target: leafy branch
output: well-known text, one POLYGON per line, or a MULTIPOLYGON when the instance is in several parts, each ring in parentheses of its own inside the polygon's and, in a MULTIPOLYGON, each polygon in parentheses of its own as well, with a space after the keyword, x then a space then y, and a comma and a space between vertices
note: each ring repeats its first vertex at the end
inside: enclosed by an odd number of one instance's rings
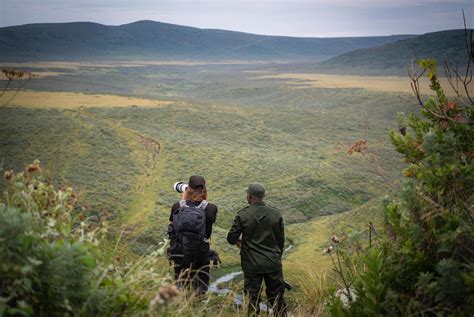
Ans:
POLYGON ((461 124, 473 125, 472 115, 473 113, 474 101, 469 91, 469 86, 472 82, 473 77, 472 70, 472 64, 474 60, 473 30, 468 31, 464 11, 462 11, 463 16, 465 35, 465 41, 468 58, 465 73, 462 74, 457 64, 445 61, 443 66, 447 80, 456 95, 457 103, 449 102, 442 89, 437 74, 437 66, 435 61, 429 60, 422 60, 418 62, 421 71, 418 75, 414 69, 412 60, 412 68, 408 75, 411 81, 410 86, 421 108, 434 118, 446 122, 461 124), (438 106, 433 106, 433 103, 423 101, 421 97, 420 78, 426 73, 430 81, 430 88, 437 93, 438 106))

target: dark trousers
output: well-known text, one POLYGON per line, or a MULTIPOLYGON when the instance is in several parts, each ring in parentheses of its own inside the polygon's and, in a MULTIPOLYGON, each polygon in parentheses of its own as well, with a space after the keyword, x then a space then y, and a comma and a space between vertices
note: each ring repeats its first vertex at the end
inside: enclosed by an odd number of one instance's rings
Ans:
POLYGON ((185 256, 182 261, 176 261, 174 264, 174 277, 177 282, 178 286, 186 288, 191 288, 200 294, 206 293, 208 289, 210 275, 209 256, 209 252, 203 251, 203 252, 194 256, 187 257, 185 256))
POLYGON ((269 309, 273 307, 274 316, 286 316, 287 312, 287 307, 284 298, 284 294, 285 288, 282 270, 269 273, 256 273, 244 272, 244 292, 249 298, 249 304, 248 309, 249 315, 258 315, 260 311, 259 304, 261 300, 261 292, 264 280, 266 288, 266 294, 269 306, 269 309))

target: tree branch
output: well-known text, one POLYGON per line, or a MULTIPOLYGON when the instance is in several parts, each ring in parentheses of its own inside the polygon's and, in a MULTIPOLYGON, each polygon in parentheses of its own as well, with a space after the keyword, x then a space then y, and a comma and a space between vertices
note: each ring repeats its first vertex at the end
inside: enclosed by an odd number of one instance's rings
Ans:
POLYGON ((408 75, 412 82, 410 84, 412 90, 420 105, 423 106, 423 103, 421 99, 421 94, 419 85, 419 79, 423 76, 426 71, 426 69, 423 69, 423 70, 418 76, 413 69, 413 60, 412 62, 412 71, 408 73, 408 75))
POLYGON ((0 107, 4 107, 8 105, 8 103, 12 101, 16 96, 19 92, 20 90, 24 88, 31 78, 30 76, 29 78, 27 78, 23 84, 24 85, 19 86, 18 88, 10 99, 9 99, 2 105, 0 107))
POLYGON ((9 86, 12 80, 13 79, 9 78, 8 81, 4 87, 0 95, 1 98, 9 86))

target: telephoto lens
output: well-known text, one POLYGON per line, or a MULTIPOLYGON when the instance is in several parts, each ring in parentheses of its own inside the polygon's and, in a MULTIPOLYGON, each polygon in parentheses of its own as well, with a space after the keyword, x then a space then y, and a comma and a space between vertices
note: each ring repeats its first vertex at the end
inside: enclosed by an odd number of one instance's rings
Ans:
POLYGON ((188 184, 187 184, 183 182, 176 182, 173 187, 173 188, 176 192, 181 193, 185 192, 188 187, 188 184))

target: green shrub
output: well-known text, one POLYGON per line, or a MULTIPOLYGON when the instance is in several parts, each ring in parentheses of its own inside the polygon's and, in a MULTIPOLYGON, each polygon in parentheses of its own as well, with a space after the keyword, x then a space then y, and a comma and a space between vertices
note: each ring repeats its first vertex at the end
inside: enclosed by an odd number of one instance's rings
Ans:
POLYGON ((357 300, 344 310, 340 300, 333 300, 330 308, 334 315, 352 315, 356 316, 377 315, 439 315, 472 316, 474 312, 474 252, 472 248, 474 241, 474 224, 472 210, 474 199, 474 154, 473 102, 468 98, 457 98, 452 102, 445 96, 436 74, 436 64, 430 61, 423 61, 420 65, 428 75, 432 90, 437 94, 421 104, 421 115, 399 116, 400 130, 389 133, 391 140, 397 151, 403 154, 409 165, 404 171, 405 178, 395 199, 386 199, 384 203, 384 214, 387 227, 386 234, 381 242, 361 256, 364 267, 354 279, 357 300))
POLYGON ((115 304, 112 295, 114 288, 104 288, 107 270, 98 260, 97 237, 98 227, 80 221, 81 214, 74 209, 77 196, 71 188, 57 190, 52 185, 45 183, 40 174, 41 167, 38 161, 27 167, 24 173, 15 174, 9 170, 4 175, 9 184, 4 196, 6 204, 0 204, 0 289, 0 315, 32 315, 45 316, 61 314, 66 315, 81 315, 100 314, 112 310, 115 304), (73 221, 76 217, 78 222, 73 221))
POLYGON ((97 263, 94 252, 94 246, 84 241, 63 240, 51 241, 46 240, 35 230, 33 218, 30 214, 23 212, 19 209, 0 206, 0 221, 0 252, 2 256, 0 262, 0 294, 2 299, 0 303, 0 314, 11 315, 17 314, 45 316, 55 314, 97 313, 104 312, 107 307, 106 291, 95 286, 96 282, 100 277, 97 263))
POLYGON ((97 315, 130 315, 145 314, 149 309, 150 302, 156 295, 162 285, 169 280, 169 274, 164 273, 163 256, 166 245, 162 243, 161 247, 150 254, 120 262, 115 261, 121 236, 116 242, 113 250, 108 246, 104 236, 107 232, 107 222, 98 223, 96 217, 88 217, 87 213, 77 205, 78 195, 71 187, 56 188, 42 177, 39 160, 25 167, 25 171, 17 174, 12 171, 6 171, 4 175, 7 185, 3 201, 0 205, 0 316, 7 315, 45 316, 64 315, 86 316, 97 315))

